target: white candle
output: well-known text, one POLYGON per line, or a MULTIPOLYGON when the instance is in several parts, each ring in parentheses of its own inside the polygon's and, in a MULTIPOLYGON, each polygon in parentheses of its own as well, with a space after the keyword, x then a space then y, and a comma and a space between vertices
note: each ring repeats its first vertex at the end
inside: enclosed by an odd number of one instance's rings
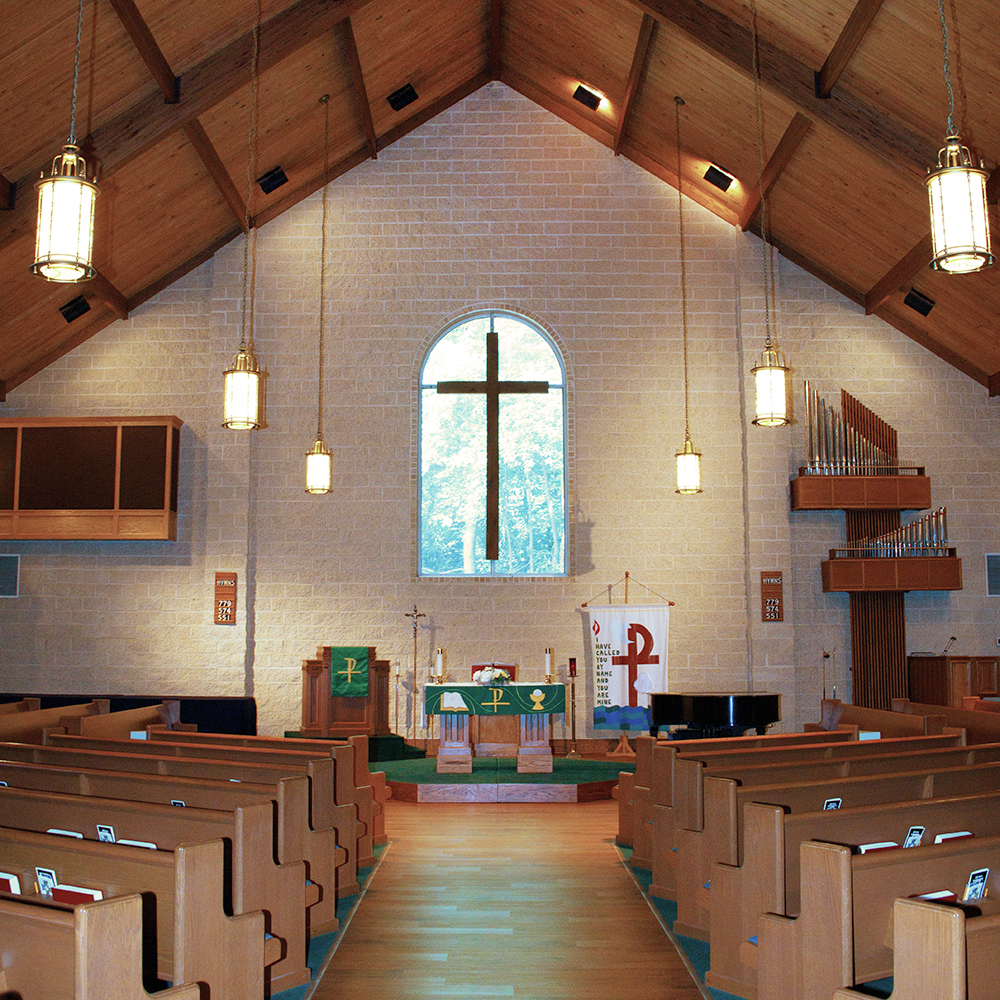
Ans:
POLYGON ((440 647, 436 649, 436 674, 439 679, 443 677, 443 659, 444 649, 440 647))
POLYGON ((549 647, 546 647, 545 652, 545 671, 546 675, 551 675, 551 672, 553 648, 549 647))

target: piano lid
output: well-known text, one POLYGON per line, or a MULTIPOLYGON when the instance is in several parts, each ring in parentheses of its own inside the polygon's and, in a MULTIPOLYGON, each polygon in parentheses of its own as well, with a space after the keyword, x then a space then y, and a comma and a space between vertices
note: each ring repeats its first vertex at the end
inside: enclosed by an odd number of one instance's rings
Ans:
POLYGON ((765 693, 710 692, 704 693, 655 693, 650 694, 651 702, 651 721, 653 726, 686 725, 705 728, 763 728, 781 719, 779 694, 765 693))

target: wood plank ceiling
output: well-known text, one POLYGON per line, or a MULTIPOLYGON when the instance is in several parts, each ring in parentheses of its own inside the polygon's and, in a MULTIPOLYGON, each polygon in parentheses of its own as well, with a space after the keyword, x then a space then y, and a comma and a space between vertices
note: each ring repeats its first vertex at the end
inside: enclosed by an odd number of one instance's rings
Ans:
MULTIPOLYGON (((683 190, 722 219, 759 233, 761 161, 769 211, 769 235, 782 253, 989 389, 1000 395, 1000 265, 975 275, 951 276, 929 270, 929 227, 923 178, 945 137, 947 106, 939 15, 936 0, 756 0, 763 154, 758 153, 751 5, 732 0, 261 0, 258 155, 254 178, 280 165, 288 181, 268 195, 255 184, 247 213, 247 129, 255 0, 85 0, 77 126, 86 155, 100 167, 95 279, 79 286, 48 283, 32 275, 36 179, 67 139, 78 0, 4 0, 0 61, 0 398, 195 267, 250 225, 263 224, 491 80, 498 79, 603 144, 675 186, 674 94, 685 98, 683 190), (323 176, 321 94, 330 94, 331 169, 323 176), (703 178, 713 162, 736 177, 725 194, 703 178), (572 99, 579 82, 607 97, 596 111, 572 99), (419 97, 398 112, 386 97, 409 82, 419 97), (912 287, 935 303, 927 317, 903 303, 912 287), (58 308, 81 294, 90 310, 68 323, 58 308)), ((1000 28, 990 0, 946 0, 958 130, 989 170, 992 227, 998 233, 1000 28)))

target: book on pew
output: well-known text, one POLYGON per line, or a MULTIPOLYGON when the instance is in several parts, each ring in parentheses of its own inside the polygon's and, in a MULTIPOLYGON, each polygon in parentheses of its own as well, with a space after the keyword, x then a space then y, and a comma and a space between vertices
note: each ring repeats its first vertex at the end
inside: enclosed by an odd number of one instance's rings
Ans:
POLYGON ((58 883, 58 879, 54 870, 37 867, 35 869, 38 889, 38 893, 42 895, 51 895, 52 890, 58 883))
POLYGON ((66 884, 58 884, 51 889, 51 896, 54 901, 72 904, 85 903, 103 899, 103 890, 66 884))
POLYGON ((45 833, 69 837, 77 839, 83 839, 83 834, 79 832, 66 830, 57 828, 48 828, 45 833))
POLYGON ((979 899, 983 898, 986 894, 986 889, 990 868, 984 868, 971 872, 963 897, 963 902, 979 899))
POLYGON ((884 850, 895 849, 899 848, 899 843, 892 841, 882 841, 880 842, 875 842, 859 845, 858 850, 860 854, 864 854, 884 850))
POLYGON ((115 842, 119 845, 140 847, 154 850, 158 849, 156 843, 127 839, 122 839, 115 842))
POLYGON ((115 832, 113 826, 102 824, 97 824, 97 829, 98 839, 100 842, 115 843, 116 841, 115 832))
POLYGON ((939 890, 915 895, 908 898, 924 899, 935 902, 944 903, 957 903, 957 895, 949 890, 939 890))
POLYGON ((974 836, 970 831, 956 831, 956 832, 937 834, 933 843, 938 844, 955 839, 959 839, 970 838, 974 836))
POLYGON ((903 844, 903 848, 912 848, 920 845, 925 829, 923 826, 911 826, 909 829, 903 844))
POLYGON ((0 891, 7 892, 13 894, 21 894, 20 878, 15 874, 4 872, 0 872, 0 891))

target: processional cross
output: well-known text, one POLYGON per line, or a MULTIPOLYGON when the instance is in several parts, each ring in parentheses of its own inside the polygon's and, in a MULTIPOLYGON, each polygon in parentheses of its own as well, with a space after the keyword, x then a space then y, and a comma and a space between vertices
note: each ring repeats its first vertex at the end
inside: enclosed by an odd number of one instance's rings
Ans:
POLYGON ((487 333, 486 370, 485 381, 463 381, 439 382, 436 387, 439 394, 486 394, 486 435, 487 439, 486 492, 487 505, 486 520, 486 558, 494 562, 499 558, 499 406, 501 394, 547 393, 549 388, 548 381, 515 381, 499 379, 499 348, 498 333, 493 326, 493 318, 491 314, 490 328, 487 333))
POLYGON ((404 616, 412 619, 413 639, 413 735, 416 736, 416 724, 417 710, 416 706, 418 689, 417 680, 417 644, 418 618, 426 617, 425 613, 419 612, 415 603, 411 612, 404 613, 404 616))

